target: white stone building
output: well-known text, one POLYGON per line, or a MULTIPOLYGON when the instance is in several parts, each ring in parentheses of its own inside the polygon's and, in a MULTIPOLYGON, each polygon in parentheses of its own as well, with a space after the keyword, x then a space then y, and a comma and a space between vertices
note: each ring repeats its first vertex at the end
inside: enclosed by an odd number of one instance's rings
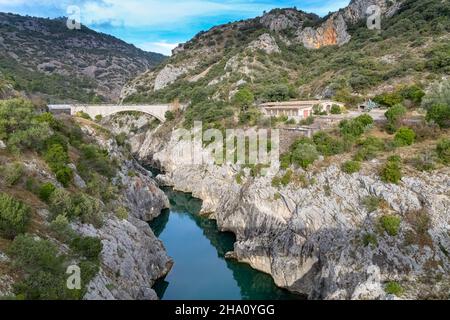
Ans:
POLYGON ((265 103, 260 105, 261 111, 268 117, 273 117, 286 116, 291 119, 300 120, 305 119, 313 115, 314 109, 316 108, 322 112, 324 111, 330 113, 331 109, 333 105, 337 105, 342 108, 344 104, 337 102, 329 100, 311 100, 307 101, 297 101, 275 102, 271 102, 265 103))

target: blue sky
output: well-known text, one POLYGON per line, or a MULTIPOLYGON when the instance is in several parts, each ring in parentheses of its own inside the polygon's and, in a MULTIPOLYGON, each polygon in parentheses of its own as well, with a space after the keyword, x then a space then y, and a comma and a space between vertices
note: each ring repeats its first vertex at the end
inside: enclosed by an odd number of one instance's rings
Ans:
POLYGON ((330 12, 346 6, 351 0, 283 0, 279 1, 263 0, 167 0, 160 1, 150 0, 29 0, 0 0, 0 12, 11 12, 26 15, 55 18, 68 15, 67 9, 73 5, 79 7, 82 23, 97 31, 111 34, 135 45, 145 50, 167 54, 179 43, 187 41, 200 31, 207 30, 215 25, 259 16, 265 11, 275 8, 294 7, 323 16, 330 12))

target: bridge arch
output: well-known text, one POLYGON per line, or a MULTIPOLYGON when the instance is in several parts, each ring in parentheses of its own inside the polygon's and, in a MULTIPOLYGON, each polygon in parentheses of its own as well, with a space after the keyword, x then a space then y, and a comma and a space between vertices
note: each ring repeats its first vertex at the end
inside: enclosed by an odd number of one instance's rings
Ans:
POLYGON ((111 116, 112 115, 123 112, 135 111, 140 112, 151 115, 162 122, 166 122, 165 113, 168 111, 174 110, 174 106, 169 104, 163 104, 159 105, 77 105, 71 106, 71 114, 75 115, 80 112, 86 113, 94 120, 96 116, 100 115, 103 117, 111 116))

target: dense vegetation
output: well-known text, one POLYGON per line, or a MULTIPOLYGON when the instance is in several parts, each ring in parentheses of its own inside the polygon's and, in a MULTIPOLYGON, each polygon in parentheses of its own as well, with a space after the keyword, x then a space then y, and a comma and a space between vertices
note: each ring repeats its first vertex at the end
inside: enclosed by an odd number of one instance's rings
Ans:
MULTIPOLYGON (((99 270, 99 257, 102 250, 102 245, 99 239, 79 236, 70 228, 70 222, 77 221, 99 227, 103 225, 105 209, 118 194, 118 189, 111 180, 117 172, 117 165, 107 152, 99 147, 94 141, 86 137, 73 119, 67 118, 56 118, 50 114, 39 112, 31 102, 19 99, 0 101, 0 138, 6 145, 6 150, 2 151, 2 164, 5 157, 12 157, 18 161, 0 165, 0 226, 0 237, 11 242, 7 251, 12 260, 11 267, 20 276, 14 288, 15 298, 34 299, 81 299, 85 293, 86 286, 99 270), (68 290, 66 286, 66 268, 74 263, 82 269, 82 288, 78 290, 68 290), (42 159, 43 170, 54 173, 54 179, 32 173, 22 165, 24 159, 42 159), (39 208, 45 207, 49 209, 48 223, 36 229, 35 212, 37 202, 39 208), (81 175, 86 183, 86 188, 80 189, 74 180, 75 173, 81 175), (61 244, 54 241, 45 237, 57 239, 61 244), (68 249, 60 250, 63 243, 68 249)), ((127 215, 124 208, 119 212, 122 217, 127 215)))

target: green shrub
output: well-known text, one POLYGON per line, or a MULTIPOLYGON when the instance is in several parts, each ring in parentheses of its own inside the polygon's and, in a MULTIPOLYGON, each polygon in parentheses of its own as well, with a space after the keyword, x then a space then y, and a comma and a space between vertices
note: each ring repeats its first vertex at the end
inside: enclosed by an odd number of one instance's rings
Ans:
POLYGON ((66 149, 61 145, 59 144, 53 144, 46 152, 44 156, 44 157, 46 161, 52 169, 56 170, 58 168, 68 163, 69 159, 66 149))
POLYGON ((312 116, 307 117, 309 118, 303 119, 298 123, 303 126, 308 126, 314 124, 315 118, 312 116))
POLYGON ((341 166, 342 171, 348 174, 352 174, 360 171, 361 167, 361 163, 357 161, 348 161, 344 163, 343 162, 342 168, 341 166))
POLYGON ((274 176, 271 182, 272 187, 273 187, 277 188, 281 186, 281 178, 279 176, 275 176, 275 178, 274 176))
POLYGON ((18 269, 25 274, 25 278, 21 281, 15 284, 14 289, 15 294, 29 300, 35 300, 39 299, 46 300, 56 300, 81 298, 78 292, 68 290, 66 286, 66 276, 64 267, 65 257, 58 252, 58 248, 52 242, 45 240, 37 239, 29 235, 19 235, 14 241, 9 249, 9 254, 12 258, 14 267, 18 269))
POLYGON ((73 179, 74 173, 73 175, 73 170, 67 166, 63 166, 63 167, 58 168, 56 172, 55 173, 56 178, 64 187, 68 187, 73 179))
POLYGON ((66 149, 60 144, 54 144, 45 152, 44 158, 49 166, 56 176, 57 180, 65 187, 69 185, 73 178, 73 170, 66 165, 69 161, 69 157, 66 149))
POLYGON ((75 231, 73 231, 69 224, 69 221, 66 216, 62 215, 58 215, 50 224, 50 229, 56 237, 58 239, 64 242, 67 242, 75 237, 75 231))
POLYGON ((25 149, 30 149, 39 150, 43 148, 44 141, 50 137, 51 131, 48 123, 46 122, 38 121, 35 117, 35 111, 31 102, 21 99, 8 100, 0 101, 0 140, 3 140, 11 151, 15 153, 25 149))
POLYGON ((126 145, 127 138, 127 134, 124 132, 122 132, 116 136, 116 142, 118 146, 122 147, 126 145))
POLYGON ((51 196, 56 189, 56 188, 52 183, 48 182, 43 184, 39 187, 38 194, 41 200, 47 202, 49 201, 51 196))
POLYGON ((411 129, 407 127, 401 127, 397 132, 395 136, 395 141, 397 145, 402 146, 408 146, 413 144, 415 140, 416 136, 415 132, 411 129))
MULTIPOLYGON (((261 125, 262 113, 255 107, 251 107, 245 110, 244 110, 239 113, 239 124, 244 125, 252 126, 261 125)), ((270 123, 270 119, 264 119, 269 122, 265 124, 266 127, 270 126, 269 121, 270 123)))
MULTIPOLYGON (((100 198, 106 203, 117 198, 118 187, 111 183, 107 178, 100 175, 96 173, 93 173, 90 180, 87 183, 87 193, 93 197, 100 198)), ((136 174, 135 172, 129 171, 128 174, 131 175, 136 174)))
POLYGON ((292 181, 293 176, 294 174, 292 170, 288 169, 282 177, 276 176, 272 179, 272 186, 277 188, 281 186, 285 186, 289 185, 292 181))
POLYGON ((170 121, 169 122, 174 120, 175 118, 175 114, 171 111, 166 111, 165 116, 166 121, 170 121))
POLYGON ((395 92, 393 93, 384 93, 375 97, 374 101, 380 104, 388 107, 392 107, 397 104, 401 104, 402 103, 404 99, 400 93, 399 92, 395 92))
POLYGON ((234 112, 233 108, 229 105, 225 103, 221 102, 212 102, 207 101, 194 104, 188 107, 185 113, 185 119, 184 126, 188 128, 192 127, 195 121, 201 121, 210 128, 215 127, 219 124, 228 119, 230 119, 234 116, 234 112))
POLYGON ((51 195, 49 200, 50 204, 49 205, 51 214, 50 220, 52 220, 58 216, 58 215, 62 215, 70 219, 73 219, 75 214, 74 214, 73 210, 71 194, 67 191, 63 189, 56 189, 51 195))
POLYGON ((127 220, 129 215, 129 214, 128 210, 124 207, 120 207, 115 210, 116 217, 120 220, 127 220))
POLYGON ((365 139, 361 141, 358 143, 359 147, 359 148, 357 152, 354 157, 354 160, 359 161, 366 161, 374 159, 378 154, 380 152, 384 150, 385 146, 384 142, 380 139, 372 136, 370 136, 365 139))
POLYGON ((54 273, 62 271, 63 269, 62 263, 64 259, 59 253, 56 245, 46 240, 36 239, 30 235, 18 235, 15 239, 9 249, 9 253, 14 259, 15 266, 18 267, 28 273, 32 273, 41 270, 54 273))
POLYGON ((0 236, 10 239, 21 233, 25 232, 29 224, 31 217, 31 211, 30 207, 23 203, 6 194, 2 193, 0 195, 0 236))
POLYGON ((84 223, 88 223, 98 228, 102 226, 104 218, 102 205, 100 201, 83 193, 75 194, 71 194, 63 189, 56 189, 50 197, 50 209, 53 219, 59 215, 65 215, 70 221, 79 218, 84 223))
POLYGON ((292 180, 293 172, 292 170, 287 170, 285 174, 282 176, 280 181, 281 185, 285 186, 289 185, 292 180))
POLYGON ((394 295, 398 297, 402 296, 404 292, 404 290, 399 283, 398 283, 394 281, 391 281, 387 283, 385 287, 385 291, 386 293, 394 295))
POLYGON ((89 196, 83 193, 73 195, 72 200, 72 208, 73 216, 80 217, 82 222, 88 224, 92 224, 94 227, 99 228, 103 225, 104 219, 103 209, 100 200, 89 196))
POLYGON ((10 187, 16 185, 22 177, 24 172, 24 166, 20 163, 14 163, 12 164, 8 164, 0 168, 0 172, 3 176, 5 183, 6 186, 10 187))
POLYGON ((450 165, 450 139, 445 139, 447 138, 443 139, 438 143, 436 150, 439 158, 444 164, 450 165))
POLYGON ((376 196, 368 196, 363 199, 363 204, 368 212, 371 213, 375 211, 379 208, 381 204, 384 200, 383 199, 376 196))
POLYGON ((62 134, 56 132, 53 134, 47 139, 45 141, 45 149, 48 150, 54 145, 58 145, 62 147, 65 153, 66 152, 67 154, 68 148, 68 138, 62 134))
POLYGON ((318 152, 325 156, 330 156, 340 154, 344 152, 345 148, 344 143, 340 140, 332 138, 330 135, 322 131, 320 131, 313 136, 313 141, 316 146, 318 152))
POLYGON ((340 129, 342 135, 357 138, 361 136, 368 128, 373 125, 374 121, 372 117, 369 115, 365 114, 351 120, 345 120, 341 121, 339 125, 340 129))
POLYGON ((298 144, 300 145, 296 146, 292 153, 291 158, 292 163, 306 169, 318 159, 319 155, 319 154, 315 146, 310 144, 298 144))
POLYGON ((93 237, 75 237, 71 243, 71 248, 77 253, 85 257, 90 260, 98 260, 103 247, 102 243, 101 243, 100 239, 93 237))
POLYGON ((290 119, 286 121, 285 124, 288 125, 292 125, 296 124, 296 123, 295 119, 290 119))
POLYGON ((398 128, 407 112, 406 108, 402 105, 400 104, 396 104, 387 111, 386 110, 385 116, 388 121, 387 125, 387 129, 389 133, 394 133, 398 128))
POLYGON ((294 91, 289 85, 285 84, 273 84, 266 88, 265 92, 263 94, 263 98, 264 100, 273 102, 276 101, 286 101, 292 98, 295 98, 295 94, 294 91))
POLYGON ((425 93, 422 88, 416 85, 412 85, 412 86, 402 88, 399 92, 402 97, 406 100, 410 100, 413 104, 417 106, 421 104, 422 100, 425 95, 425 93))
POLYGON ((290 153, 286 153, 286 154, 281 155, 280 160, 280 168, 284 170, 288 169, 291 164, 291 155, 290 153))
POLYGON ((91 120, 93 119, 89 116, 90 115, 82 111, 78 112, 74 115, 77 117, 83 118, 84 119, 91 120))
POLYGON ((429 122, 434 122, 442 128, 450 128, 450 105, 446 105, 441 104, 437 105, 434 105, 430 108, 429 108, 427 112, 426 119, 429 122))
POLYGON ((383 181, 387 183, 391 183, 398 184, 402 177, 401 166, 400 162, 396 161, 388 160, 387 162, 381 170, 380 174, 383 181))
POLYGON ((330 112, 331 114, 338 115, 342 113, 341 107, 338 105, 332 105, 330 112))
POLYGON ((234 105, 238 107, 242 110, 246 110, 252 106, 254 102, 254 96, 252 92, 248 89, 246 88, 241 88, 235 95, 233 99, 233 101, 234 105))
POLYGON ((101 115, 96 115, 95 118, 96 123, 97 122, 101 122, 103 118, 103 116, 101 115))
POLYGON ((384 215, 379 218, 379 224, 380 228, 390 236, 394 236, 393 237, 398 235, 401 223, 401 219, 399 216, 393 215, 384 215))
POLYGON ((363 237, 363 244, 365 247, 369 246, 369 245, 373 247, 377 247, 378 245, 378 241, 376 235, 371 233, 366 233, 363 237))
POLYGON ((113 162, 111 160, 107 151, 101 149, 97 146, 93 144, 85 144, 80 147, 81 155, 77 167, 78 171, 85 181, 89 181, 91 176, 94 171, 106 177, 111 178, 115 176, 117 169, 113 162))

